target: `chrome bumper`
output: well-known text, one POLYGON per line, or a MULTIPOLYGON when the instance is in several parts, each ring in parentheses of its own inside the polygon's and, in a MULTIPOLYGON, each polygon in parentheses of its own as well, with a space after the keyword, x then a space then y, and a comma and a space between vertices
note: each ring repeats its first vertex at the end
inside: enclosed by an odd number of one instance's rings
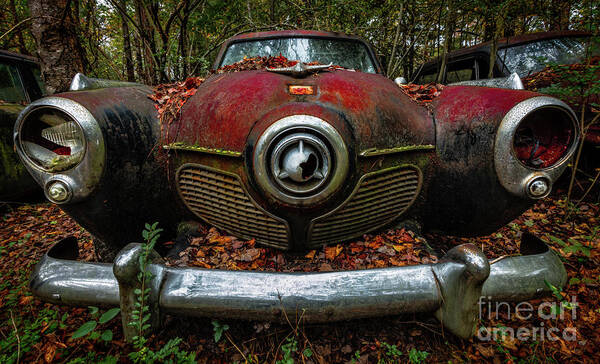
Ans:
MULTIPOLYGON (((540 240, 530 235, 524 235, 521 244, 522 255, 504 258, 490 263, 482 252, 473 244, 463 244, 452 249, 436 264, 353 271, 306 273, 282 273, 210 270, 194 268, 174 268, 165 266, 157 253, 153 257, 153 263, 147 266, 153 276, 150 283, 151 329, 156 329, 160 323, 160 314, 168 313, 220 318, 235 318, 266 321, 284 321, 283 310, 290 317, 302 316, 306 322, 320 322, 419 312, 432 312, 449 331, 465 339, 473 335, 478 319, 478 303, 480 299, 508 301, 525 300, 549 292, 546 282, 561 288, 566 282, 566 271, 558 256, 540 240)), ((136 335, 128 325, 135 298, 133 291, 137 288, 138 258, 141 251, 141 244, 130 244, 121 251, 113 264, 79 262, 75 260, 78 253, 76 238, 67 238, 57 243, 40 261, 32 274, 30 287, 34 294, 45 301, 61 304, 121 306, 125 338, 130 339, 136 335)))

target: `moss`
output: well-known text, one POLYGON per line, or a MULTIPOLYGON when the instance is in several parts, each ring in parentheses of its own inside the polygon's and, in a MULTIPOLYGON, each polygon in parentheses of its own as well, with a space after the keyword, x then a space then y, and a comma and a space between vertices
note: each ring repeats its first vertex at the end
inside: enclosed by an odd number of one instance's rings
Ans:
POLYGON ((417 151, 432 150, 436 147, 432 145, 410 145, 408 146, 402 146, 390 148, 382 149, 371 148, 360 152, 360 156, 366 157, 382 155, 389 154, 393 154, 406 152, 417 151))
POLYGON ((237 157, 242 156, 240 152, 221 149, 204 147, 197 145, 189 145, 182 142, 176 142, 166 145, 164 145, 163 148, 169 150, 179 150, 192 151, 211 154, 221 155, 228 156, 237 157))

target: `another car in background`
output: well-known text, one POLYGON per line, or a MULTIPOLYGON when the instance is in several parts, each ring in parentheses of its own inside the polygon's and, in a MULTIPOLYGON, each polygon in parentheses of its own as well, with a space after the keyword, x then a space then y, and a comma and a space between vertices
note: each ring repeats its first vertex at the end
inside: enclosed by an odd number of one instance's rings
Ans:
MULTIPOLYGON (((590 33, 579 31, 564 31, 560 32, 545 32, 522 35, 499 40, 496 60, 493 66, 493 78, 506 78, 516 73, 523 80, 545 69, 548 64, 566 65, 581 63, 585 63, 588 44, 592 38, 590 33)), ((490 66, 490 53, 492 46, 492 42, 485 42, 473 46, 453 51, 448 54, 448 64, 441 79, 443 84, 475 84, 471 81, 482 81, 488 78, 490 66)), ((435 82, 443 60, 439 57, 422 65, 413 78, 417 84, 435 82)), ((596 146, 600 144, 600 125, 596 124, 589 128, 585 138, 586 143, 596 146)), ((533 91, 537 91, 537 83, 524 82, 523 88, 533 91)), ((563 100, 576 110, 580 109, 574 100, 563 100)), ((595 56, 599 55, 597 46, 592 48, 591 55, 595 56)), ((489 86, 489 83, 481 82, 480 86, 489 86)), ((588 111, 587 116, 591 120, 593 114, 588 111)))
POLYGON ((14 125, 19 114, 27 104, 44 96, 44 86, 41 80, 39 66, 34 58, 6 51, 0 50, 0 168, 2 172, 0 176, 0 201, 12 201, 23 197, 40 189, 19 160, 13 148, 13 135, 14 125))

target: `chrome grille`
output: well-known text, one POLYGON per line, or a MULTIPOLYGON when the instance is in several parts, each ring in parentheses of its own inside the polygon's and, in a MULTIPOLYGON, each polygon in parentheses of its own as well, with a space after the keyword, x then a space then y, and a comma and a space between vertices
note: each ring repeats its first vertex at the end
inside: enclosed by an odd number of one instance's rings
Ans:
POLYGON ((391 222, 408 209, 417 197, 421 184, 421 173, 417 167, 409 166, 400 166, 367 174, 362 177, 352 195, 340 207, 326 215, 313 220, 309 245, 314 246, 330 243, 335 243, 362 235, 391 222))
POLYGON ((281 248, 288 248, 288 229, 285 221, 269 215, 254 202, 244 189, 238 176, 233 174, 200 165, 187 164, 181 167, 178 174, 178 184, 180 193, 184 201, 191 211, 211 225, 227 231, 235 236, 246 239, 256 239, 257 242, 281 248))

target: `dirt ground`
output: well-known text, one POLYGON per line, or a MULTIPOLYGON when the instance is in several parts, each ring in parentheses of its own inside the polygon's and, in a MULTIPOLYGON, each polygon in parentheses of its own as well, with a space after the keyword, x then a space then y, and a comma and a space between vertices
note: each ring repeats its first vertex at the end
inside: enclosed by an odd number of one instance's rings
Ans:
MULTIPOLYGON (((545 199, 511 223, 489 236, 468 239, 434 235, 418 236, 409 230, 397 229, 366 236, 353 242, 330 246, 309 252, 302 258, 259 246, 252 241, 239 241, 214 229, 207 229, 176 257, 169 259, 170 265, 187 265, 207 268, 282 271, 316 271, 345 270, 429 263, 438 259, 433 250, 443 253, 455 245, 470 242, 480 247, 490 259, 517 253, 521 233, 528 231, 544 239, 561 257, 568 272, 569 282, 562 292, 556 291, 554 296, 530 301, 535 313, 529 320, 514 314, 515 304, 497 314, 484 309, 480 323, 480 336, 465 341, 444 332, 440 324, 428 314, 389 317, 328 324, 309 324, 290 316, 288 324, 198 319, 166 317, 161 331, 150 337, 147 346, 156 351, 174 337, 181 337, 180 349, 196 353, 196 360, 205 363, 289 363, 293 362, 308 363, 485 362, 501 363, 574 362, 599 363, 600 327, 599 288, 600 282, 600 204, 582 203, 576 206, 566 206, 563 200, 545 199), (577 305, 566 306, 564 318, 536 314, 540 308, 559 301, 570 302, 574 299, 577 305), (529 334, 519 338, 511 335, 523 327, 529 334), (216 331, 223 332, 217 341, 216 331)), ((61 237, 72 235, 79 239, 81 260, 94 260, 94 254, 90 235, 56 206, 44 203, 9 207, 3 214, 0 230, 0 363, 127 362, 132 347, 123 341, 119 316, 98 326, 93 333, 76 339, 72 337, 83 324, 98 317, 106 309, 65 307, 44 303, 32 296, 27 285, 30 272, 43 254, 61 237)))

